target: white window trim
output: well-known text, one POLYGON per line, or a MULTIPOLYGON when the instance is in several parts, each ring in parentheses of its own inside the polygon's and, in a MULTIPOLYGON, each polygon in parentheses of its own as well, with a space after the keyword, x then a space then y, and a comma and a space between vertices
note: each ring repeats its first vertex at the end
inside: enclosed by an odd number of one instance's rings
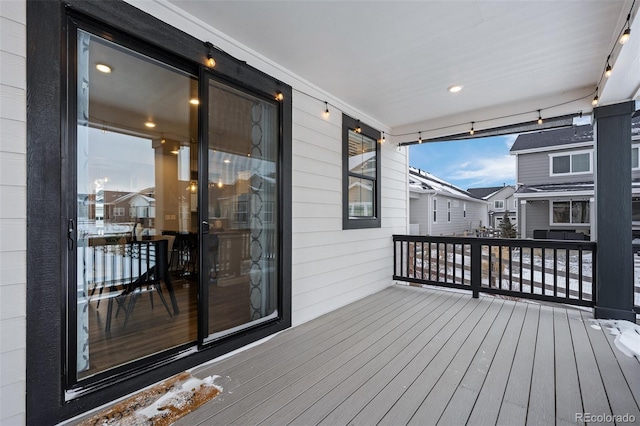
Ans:
POLYGON ((452 204, 450 200, 448 200, 447 203, 447 222, 450 223, 451 221, 451 210, 452 204))
POLYGON ((493 200, 493 202, 494 206, 493 206, 495 211, 504 211, 505 209, 505 200, 501 199, 499 200, 493 200), (496 203, 498 202, 500 202, 502 203, 502 207, 496 207, 496 203))
POLYGON ((632 154, 633 152, 633 148, 637 148, 638 150, 638 157, 639 155, 638 162, 638 167, 632 167, 632 170, 635 171, 640 170, 640 143, 633 143, 632 146, 632 154))
POLYGON ((549 176, 569 176, 576 175, 593 174, 593 150, 581 150, 579 151, 566 151, 559 153, 555 153, 549 154, 549 176), (589 154, 589 170, 582 172, 575 172, 571 171, 566 173, 553 173, 553 159, 556 157, 570 156, 570 168, 572 168, 573 163, 571 157, 575 155, 579 155, 582 154, 589 154))
MULTIPOLYGON (((554 202, 569 202, 571 207, 571 202, 578 202, 578 201, 590 203, 590 199, 555 199, 553 200, 549 200, 549 222, 550 226, 580 227, 590 227, 591 216, 592 212, 591 205, 589 211, 590 213, 589 218, 589 222, 585 223, 576 223, 572 222, 562 223, 564 222, 557 223, 553 221, 553 206, 554 202)), ((572 218, 571 209, 568 217, 572 218)))

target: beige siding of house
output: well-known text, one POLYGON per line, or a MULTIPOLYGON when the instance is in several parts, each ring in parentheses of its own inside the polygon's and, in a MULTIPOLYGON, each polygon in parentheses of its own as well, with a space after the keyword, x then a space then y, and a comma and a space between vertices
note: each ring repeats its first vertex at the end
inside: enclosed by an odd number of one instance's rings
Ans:
POLYGON ((19 425, 25 423, 26 346, 26 122, 26 10, 24 1, 2 0, 0 4, 0 381, 0 425, 19 425))

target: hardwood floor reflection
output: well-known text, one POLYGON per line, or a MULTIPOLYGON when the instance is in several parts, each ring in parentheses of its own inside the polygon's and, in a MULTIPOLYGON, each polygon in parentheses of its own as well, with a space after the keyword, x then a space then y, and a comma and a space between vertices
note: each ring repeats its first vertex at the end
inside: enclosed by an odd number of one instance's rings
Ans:
MULTIPOLYGON (((122 309, 116 316, 118 303, 114 301, 110 332, 105 330, 107 317, 108 297, 116 295, 104 293, 98 306, 99 297, 92 298, 89 307, 89 356, 90 368, 78 375, 83 378, 149 355, 191 342, 195 343, 197 339, 197 282, 173 278, 173 284, 179 309, 178 315, 169 316, 156 291, 144 291, 139 295, 125 327, 125 313, 122 309), (151 303, 153 297, 153 309, 151 303)), ((248 278, 227 286, 210 285, 209 312, 210 332, 225 330, 250 321, 249 282, 248 278)), ((165 289, 164 293, 170 308, 171 303, 165 289)))

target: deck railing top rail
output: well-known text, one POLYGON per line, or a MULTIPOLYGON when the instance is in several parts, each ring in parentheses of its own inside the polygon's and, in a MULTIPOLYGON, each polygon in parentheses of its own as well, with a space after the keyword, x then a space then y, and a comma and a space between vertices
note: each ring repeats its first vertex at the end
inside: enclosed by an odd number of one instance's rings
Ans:
POLYGON ((595 303, 595 257, 597 243, 589 241, 544 240, 429 236, 394 235, 394 280, 471 290, 476 298, 480 292, 496 294, 513 297, 555 302, 592 307, 595 303))

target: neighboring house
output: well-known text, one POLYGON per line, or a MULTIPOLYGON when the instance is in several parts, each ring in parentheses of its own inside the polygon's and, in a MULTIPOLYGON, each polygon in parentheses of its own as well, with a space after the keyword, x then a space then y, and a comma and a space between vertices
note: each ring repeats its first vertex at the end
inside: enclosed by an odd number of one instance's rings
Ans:
POLYGON ((474 235, 477 229, 486 225, 487 211, 487 203, 480 199, 473 197, 470 193, 451 184, 427 172, 410 166, 409 171, 410 210, 410 221, 412 228, 412 232, 421 235, 447 236, 458 235, 474 235))
MULTIPOLYGON (((593 129, 590 124, 575 127, 559 129, 519 135, 509 152, 516 157, 517 191, 513 194, 518 203, 519 230, 523 238, 584 239, 591 239, 595 238, 594 203, 594 171, 595 167, 593 129)), ((640 117, 637 113, 632 120, 632 137, 630 143, 632 154, 632 166, 633 226, 634 232, 640 229, 640 117)))
POLYGON ((470 188, 466 190, 476 198, 480 198, 488 202, 488 207, 487 226, 495 228, 499 228, 504 218, 506 212, 510 220, 513 225, 517 225, 517 201, 514 197, 515 187, 511 185, 502 185, 504 186, 481 188, 470 188))

